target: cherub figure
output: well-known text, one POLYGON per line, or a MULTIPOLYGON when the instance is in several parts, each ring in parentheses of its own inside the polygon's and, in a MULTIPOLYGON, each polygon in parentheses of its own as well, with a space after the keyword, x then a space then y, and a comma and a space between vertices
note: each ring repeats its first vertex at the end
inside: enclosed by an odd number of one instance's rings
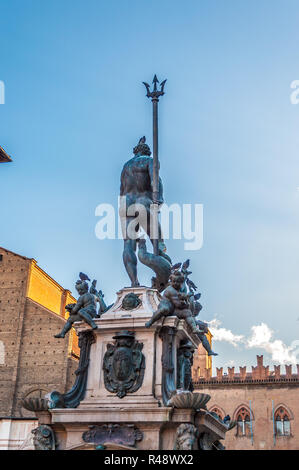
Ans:
POLYGON ((55 338, 64 338, 66 334, 72 327, 74 322, 81 321, 83 320, 95 330, 97 327, 93 319, 97 314, 96 304, 96 300, 95 295, 89 292, 89 288, 88 284, 86 280, 82 280, 83 275, 79 277, 82 279, 77 281, 75 286, 79 296, 78 300, 76 304, 70 304, 66 305, 66 309, 70 314, 68 319, 61 332, 55 335, 55 338))
POLYGON ((185 319, 188 324, 191 328, 193 333, 197 334, 198 330, 193 316, 191 311, 189 307, 188 294, 181 292, 181 288, 184 281, 184 275, 179 271, 175 271, 170 277, 171 284, 166 288, 164 292, 160 303, 157 310, 154 314, 152 318, 146 323, 146 327, 150 327, 154 323, 163 317, 173 315, 175 315, 179 318, 185 319))
MULTIPOLYGON (((187 294, 188 291, 189 301, 189 306, 198 328, 198 335, 203 345, 209 356, 218 354, 212 351, 210 344, 205 334, 208 333, 208 324, 196 318, 202 309, 202 306, 198 299, 202 298, 200 293, 195 294, 195 291, 197 291, 197 286, 188 278, 192 272, 188 270, 190 263, 189 259, 182 264, 181 271, 184 277, 184 281, 181 288, 181 291, 187 294)), ((180 267, 180 263, 176 266, 180 267)))
POLYGON ((185 281, 185 275, 180 271, 175 271, 170 277, 171 284, 165 289, 160 303, 157 310, 149 321, 145 325, 148 329, 153 324, 162 318, 167 316, 174 315, 181 319, 184 319, 191 329, 193 333, 197 335, 201 341, 209 356, 217 354, 212 351, 209 342, 206 337, 205 333, 209 330, 205 323, 199 321, 195 321, 194 314, 191 309, 190 300, 191 295, 194 296, 194 291, 189 294, 182 292, 182 287, 185 281), (198 326, 202 327, 199 330, 198 326))

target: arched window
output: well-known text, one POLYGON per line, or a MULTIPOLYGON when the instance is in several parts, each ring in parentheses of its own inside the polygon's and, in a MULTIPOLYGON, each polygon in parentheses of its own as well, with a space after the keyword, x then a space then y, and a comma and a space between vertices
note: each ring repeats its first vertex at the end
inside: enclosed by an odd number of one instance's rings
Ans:
POLYGON ((276 410, 274 420, 275 418, 275 432, 277 436, 290 436, 290 417, 288 413, 284 407, 280 407, 276 410))
POLYGON ((238 411, 237 418, 237 435, 240 436, 250 436, 251 434, 250 411, 247 408, 243 407, 238 411))
POLYGON ((212 413, 215 413, 222 421, 224 418, 224 414, 222 410, 221 410, 216 406, 212 407, 209 411, 212 413))
POLYGON ((197 369, 197 378, 200 378, 201 376, 201 371, 199 366, 197 369))

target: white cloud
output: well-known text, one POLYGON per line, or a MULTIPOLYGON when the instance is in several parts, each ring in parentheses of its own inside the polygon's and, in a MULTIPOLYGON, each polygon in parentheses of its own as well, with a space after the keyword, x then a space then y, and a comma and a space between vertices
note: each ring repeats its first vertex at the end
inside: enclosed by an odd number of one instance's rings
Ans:
POLYGON ((235 335, 232 331, 222 327, 220 327, 221 323, 221 321, 215 319, 209 322, 208 321, 209 327, 213 336, 213 341, 224 341, 228 342, 234 346, 235 347, 240 343, 244 342, 244 336, 242 335, 235 335))
POLYGON ((298 364, 299 345, 299 341, 295 341, 289 346, 285 345, 281 339, 274 339, 274 333, 267 324, 263 323, 251 327, 251 335, 247 338, 243 335, 236 335, 231 330, 221 327, 222 322, 217 319, 213 319, 212 321, 208 322, 210 330, 213 336, 213 341, 224 341, 229 343, 233 346, 236 347, 243 344, 247 349, 255 348, 266 352, 271 355, 271 359, 274 363, 281 364, 298 364))
POLYGON ((282 340, 277 339, 273 339, 273 331, 264 323, 259 324, 261 325, 252 326, 251 330, 252 334, 247 341, 247 348, 257 348, 265 350, 267 353, 271 354, 271 359, 275 362, 281 364, 296 364, 297 362, 296 354, 294 350, 297 344, 293 344, 289 347, 284 344, 282 340))

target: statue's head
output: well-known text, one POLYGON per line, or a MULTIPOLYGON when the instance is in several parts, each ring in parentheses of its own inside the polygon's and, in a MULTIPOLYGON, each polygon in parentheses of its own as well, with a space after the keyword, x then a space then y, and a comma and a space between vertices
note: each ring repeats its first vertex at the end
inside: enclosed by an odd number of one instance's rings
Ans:
POLYGON ((135 156, 140 156, 144 155, 147 156, 151 156, 151 151, 149 146, 145 143, 146 141, 146 139, 144 135, 139 141, 138 145, 133 149, 133 152, 135 156))
POLYGON ((177 429, 175 446, 175 450, 193 450, 196 440, 198 437, 198 431, 197 429, 194 425, 190 424, 181 424, 177 429))
POLYGON ((88 292, 89 287, 87 282, 85 281, 78 280, 76 283, 75 287, 80 296, 88 292))
POLYGON ((183 274, 179 271, 175 271, 170 277, 171 284, 175 289, 179 290, 179 289, 183 283, 185 279, 183 274))
POLYGON ((116 340, 118 348, 119 347, 130 347, 135 340, 135 333, 130 331, 124 330, 121 331, 116 333, 116 335, 112 338, 116 340))
POLYGON ((194 348, 192 343, 188 340, 182 340, 180 346, 180 350, 186 359, 187 358, 192 358, 194 353, 194 348))

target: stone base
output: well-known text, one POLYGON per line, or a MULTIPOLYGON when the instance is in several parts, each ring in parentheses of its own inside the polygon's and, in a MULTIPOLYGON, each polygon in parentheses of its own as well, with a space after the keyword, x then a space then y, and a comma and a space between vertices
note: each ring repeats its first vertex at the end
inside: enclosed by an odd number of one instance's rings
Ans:
MULTIPOLYGON (((59 449, 68 450, 85 450, 89 448, 93 450, 97 444, 84 442, 83 436, 89 429, 91 425, 99 426, 116 423, 122 426, 134 424, 137 430, 141 432, 143 436, 141 441, 136 442, 134 446, 130 447, 140 450, 173 450, 177 430, 179 425, 185 423, 194 424, 197 428, 200 435, 207 432, 211 437, 211 442, 217 441, 225 438, 227 427, 206 411, 202 410, 198 412, 188 409, 175 409, 162 407, 160 408, 145 408, 141 410, 105 408, 97 410, 93 408, 89 410, 52 410, 52 428, 54 429, 59 445, 59 449)), ((120 450, 129 448, 121 444, 113 443, 109 442, 110 437, 107 431, 107 441, 103 442, 107 449, 112 448, 120 450)))
MULTIPOLYGON (((99 326, 94 332, 96 342, 91 346, 87 388, 85 399, 80 404, 79 409, 94 407, 96 409, 100 407, 117 408, 130 407, 134 408, 157 407, 162 406, 162 339, 158 336, 162 326, 175 330, 175 340, 173 356, 174 373, 176 377, 176 350, 182 339, 189 339, 197 350, 199 339, 187 329, 186 322, 175 317, 168 317, 149 328, 145 328, 145 323, 150 319, 157 308, 160 300, 160 294, 154 289, 138 287, 122 289, 118 294, 117 300, 111 309, 94 322, 99 326), (145 357, 145 371, 142 385, 134 394, 129 393, 123 398, 118 398, 115 393, 111 393, 106 389, 104 381, 103 364, 104 356, 107 350, 107 345, 113 343, 115 334, 124 330, 134 331, 136 341, 143 344, 142 352, 145 357), (123 301, 127 295, 133 293, 141 300, 140 305, 135 309, 128 311, 122 307, 123 301)), ((88 325, 81 322, 75 325, 77 333, 91 329, 88 325)))
MULTIPOLYGON (((60 449, 94 449, 97 442, 86 442, 83 438, 90 428, 104 439, 106 447, 122 449, 132 448, 152 450, 162 449, 169 450, 173 449, 177 429, 180 424, 185 423, 195 424, 198 428, 206 431, 209 427, 213 428, 213 439, 223 439, 227 427, 205 411, 199 413, 192 409, 175 409, 167 405, 172 390, 175 394, 177 375, 177 353, 181 340, 189 340, 196 350, 199 343, 198 337, 188 329, 186 322, 175 317, 168 317, 147 329, 144 324, 150 319, 158 307, 160 296, 157 290, 143 287, 121 289, 117 294, 117 299, 114 305, 99 319, 94 320, 99 329, 93 331, 95 342, 91 344, 87 383, 85 396, 77 408, 63 408, 50 410, 52 427, 55 432, 60 449), (126 370, 131 371, 138 353, 127 354, 128 348, 120 346, 113 337, 125 330, 134 332, 135 340, 140 347, 144 358, 144 377, 134 384, 135 389, 126 389, 123 397, 117 396, 117 391, 112 391, 107 388, 107 374, 109 383, 110 378, 126 376, 126 370), (103 366, 105 354, 113 350, 111 371, 104 373, 103 366), (126 438, 132 431, 132 424, 138 439, 127 442, 126 438), (126 310, 131 299, 136 304, 132 309, 126 310), (119 353, 119 362, 112 362, 119 353), (130 365, 130 357, 134 361, 130 365)), ((80 322, 75 324, 77 334, 90 330, 90 326, 80 322)))

